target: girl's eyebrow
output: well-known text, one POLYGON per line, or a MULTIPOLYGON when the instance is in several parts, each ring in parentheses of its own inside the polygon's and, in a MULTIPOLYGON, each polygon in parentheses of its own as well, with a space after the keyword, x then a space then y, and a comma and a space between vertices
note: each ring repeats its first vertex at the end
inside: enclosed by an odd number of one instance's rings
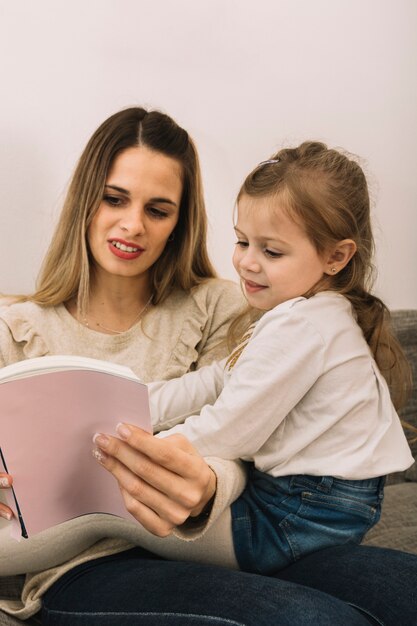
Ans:
MULTIPOLYGON (((263 241, 268 242, 266 241, 277 243, 280 245, 290 245, 286 241, 276 237, 265 236, 261 236, 259 237, 255 237, 255 240, 263 241)), ((246 235, 235 226, 234 228, 235 232, 238 236, 242 236, 245 237, 246 235)))
MULTIPOLYGON (((150 199, 150 202, 162 203, 169 204, 177 208, 177 204, 173 201, 167 198, 159 197, 155 197, 150 199)), ((114 185, 110 184, 106 184, 104 188, 109 188, 119 192, 125 195, 130 196, 130 192, 127 190, 121 187, 114 185)))
MULTIPOLYGON (((292 245, 287 241, 278 237, 260 236, 262 237, 255 237, 255 241, 266 242, 270 245, 287 246, 292 245)), ((235 232, 238 237, 246 237, 245 233, 244 233, 235 226, 233 227, 235 232)))

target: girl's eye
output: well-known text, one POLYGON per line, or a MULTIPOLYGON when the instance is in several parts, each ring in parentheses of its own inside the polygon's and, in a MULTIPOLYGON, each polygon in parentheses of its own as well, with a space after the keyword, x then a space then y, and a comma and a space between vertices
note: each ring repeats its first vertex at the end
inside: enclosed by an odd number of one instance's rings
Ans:
POLYGON ((240 240, 238 240, 235 245, 241 247, 241 248, 245 248, 248 247, 248 242, 240 240))
POLYGON ((163 219, 167 217, 168 216, 168 212, 162 209, 156 207, 150 206, 152 207, 148 207, 148 211, 151 216, 157 219, 163 219))
POLYGON ((115 196, 109 195, 105 195, 103 199, 109 206, 113 207, 117 207, 121 206, 123 202, 122 198, 115 196))
POLYGON ((271 258, 279 258, 283 256, 283 254, 279 252, 274 251, 269 249, 265 249, 264 251, 265 255, 271 258))

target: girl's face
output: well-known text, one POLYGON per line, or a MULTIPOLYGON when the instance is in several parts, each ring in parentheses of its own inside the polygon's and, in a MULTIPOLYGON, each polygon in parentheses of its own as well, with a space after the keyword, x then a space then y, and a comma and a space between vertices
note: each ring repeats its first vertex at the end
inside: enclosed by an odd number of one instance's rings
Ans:
POLYGON ((279 198, 253 198, 243 194, 238 204, 238 217, 236 227, 237 242, 233 258, 233 264, 241 279, 249 305, 261 310, 269 310, 278 305, 295 297, 302 296, 321 280, 328 265, 324 257, 320 256, 300 225, 293 221, 285 210, 279 198))
POLYGON ((157 261, 178 221, 180 204, 183 186, 181 165, 174 159, 144 147, 133 147, 125 150, 116 157, 107 177, 103 199, 88 229, 87 238, 97 271, 103 276, 108 275, 132 278, 146 276, 151 266, 157 261))

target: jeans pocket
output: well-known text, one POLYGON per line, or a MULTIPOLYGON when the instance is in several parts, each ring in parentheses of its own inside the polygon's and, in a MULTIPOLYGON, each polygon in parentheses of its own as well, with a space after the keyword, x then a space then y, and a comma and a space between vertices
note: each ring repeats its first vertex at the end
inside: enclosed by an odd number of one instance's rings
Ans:
POLYGON ((319 526, 328 527, 331 533, 342 538, 343 542, 352 541, 359 543, 367 531, 378 521, 380 514, 380 500, 377 494, 367 494, 362 497, 338 493, 325 494, 312 491, 304 491, 301 495, 302 504, 299 511, 299 515, 308 519, 319 526))

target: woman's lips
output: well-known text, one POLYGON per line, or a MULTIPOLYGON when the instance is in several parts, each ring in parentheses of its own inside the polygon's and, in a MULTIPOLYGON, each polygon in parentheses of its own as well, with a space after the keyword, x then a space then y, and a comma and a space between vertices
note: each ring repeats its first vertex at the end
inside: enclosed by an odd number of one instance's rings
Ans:
POLYGON ((132 260, 138 258, 144 251, 144 249, 131 243, 121 240, 115 239, 108 241, 108 245, 111 252, 117 257, 126 260, 132 260))

